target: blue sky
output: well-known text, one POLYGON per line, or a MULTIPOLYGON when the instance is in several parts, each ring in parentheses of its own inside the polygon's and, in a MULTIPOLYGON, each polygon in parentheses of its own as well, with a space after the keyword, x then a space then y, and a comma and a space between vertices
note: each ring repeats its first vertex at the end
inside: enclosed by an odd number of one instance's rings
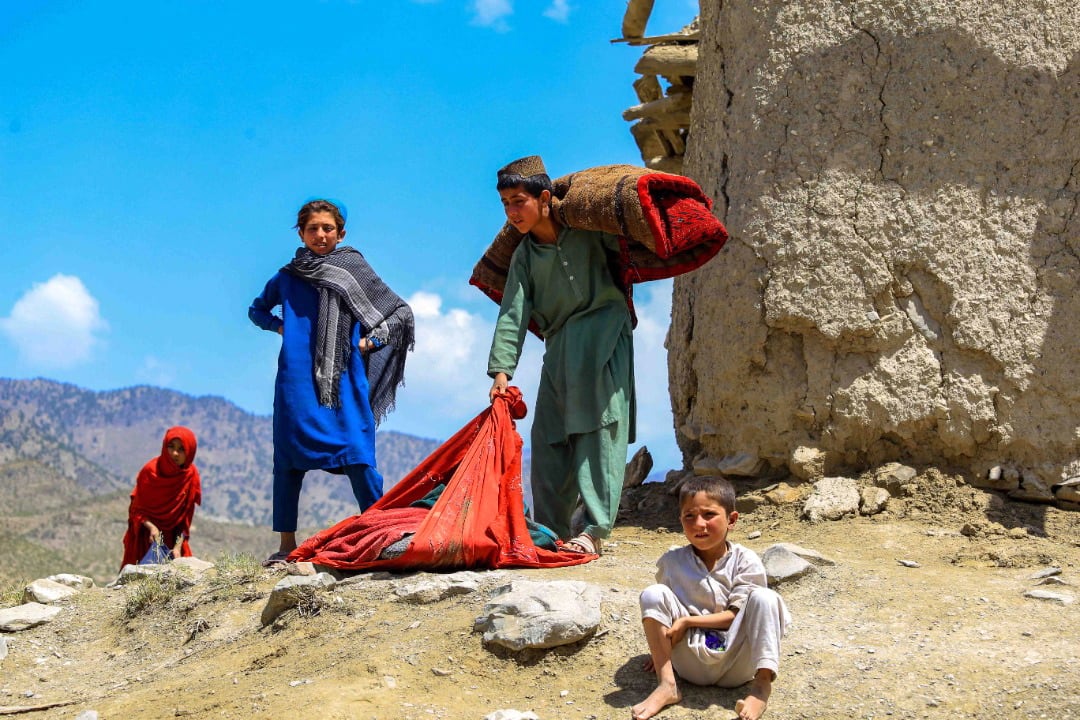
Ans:
MULTIPOLYGON (((618 36, 625 0, 303 0, 226 1, 26 0, 0 5, 0 221, 7 235, 0 247, 0 377, 47 377, 99 390, 150 383, 197 395, 220 395, 260 415, 271 412, 278 342, 248 322, 246 307, 299 243, 292 226, 298 206, 315 194, 341 198, 349 207, 348 237, 392 288, 412 303, 417 316, 417 342, 396 411, 382 427, 428 437, 446 437, 482 408, 487 399, 486 356, 497 307, 467 283, 471 268, 504 220, 494 187, 495 169, 516 157, 539 153, 553 176, 598 164, 642 162, 620 112, 637 102, 631 86, 640 49, 608 42, 618 36)), ((640 436, 662 469, 681 465, 673 438, 663 343, 670 313, 670 281, 636 287, 640 324, 635 334, 640 436)), ((658 0, 647 32, 676 31, 697 13, 695 0, 658 0)), ((541 347, 532 338, 515 381, 534 398, 541 347)))

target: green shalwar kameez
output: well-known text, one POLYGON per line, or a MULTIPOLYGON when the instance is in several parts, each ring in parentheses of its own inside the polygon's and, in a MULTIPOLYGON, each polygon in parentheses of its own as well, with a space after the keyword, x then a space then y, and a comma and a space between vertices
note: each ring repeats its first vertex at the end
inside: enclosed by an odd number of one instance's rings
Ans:
POLYGON ((606 233, 563 227, 555 244, 539 243, 527 234, 512 256, 489 358, 488 375, 494 377, 499 371, 513 377, 531 318, 545 338, 545 351, 531 434, 532 460, 531 479, 535 519, 565 539, 571 536, 570 519, 580 494, 587 516, 584 531, 595 537, 607 538, 614 524, 620 500, 628 444, 634 441, 636 408, 633 373, 632 325, 626 298, 613 281, 606 252, 618 253, 618 238, 606 233))

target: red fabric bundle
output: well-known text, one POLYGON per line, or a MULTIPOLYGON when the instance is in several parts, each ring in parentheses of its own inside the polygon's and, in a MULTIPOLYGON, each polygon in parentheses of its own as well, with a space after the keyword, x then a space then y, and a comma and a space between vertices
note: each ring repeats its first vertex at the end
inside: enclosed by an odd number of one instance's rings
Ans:
POLYGON ((170 545, 170 539, 182 533, 185 537, 181 550, 181 556, 191 556, 192 552, 186 537, 189 533, 196 505, 201 504, 201 481, 199 473, 193 463, 197 448, 197 442, 194 433, 186 427, 172 427, 165 433, 160 456, 147 462, 138 474, 129 507, 128 527, 123 540, 124 552, 122 565, 137 564, 151 547, 150 531, 142 524, 149 519, 163 534, 166 544, 170 545), (186 458, 182 466, 178 466, 168 453, 168 444, 175 439, 179 440, 184 448, 186 458))
POLYGON ((557 567, 586 563, 597 556, 538 548, 531 540, 524 516, 521 471, 522 441, 512 421, 524 417, 526 410, 519 388, 512 387, 448 440, 362 515, 352 516, 310 538, 288 556, 290 561, 307 561, 344 570, 533 567, 557 567), (403 555, 379 560, 381 550, 408 533, 415 533, 403 555), (431 509, 409 507, 442 483, 447 486, 431 509))
MULTIPOLYGON (((561 224, 582 229, 604 231, 620 237, 621 252, 612 271, 625 293, 633 315, 631 292, 634 283, 673 277, 696 269, 716 255, 728 239, 728 233, 719 219, 712 215, 712 201, 694 181, 686 177, 629 165, 594 166, 553 180, 553 212, 561 224)), ((500 304, 511 257, 523 235, 506 223, 474 268, 469 282, 500 304)))

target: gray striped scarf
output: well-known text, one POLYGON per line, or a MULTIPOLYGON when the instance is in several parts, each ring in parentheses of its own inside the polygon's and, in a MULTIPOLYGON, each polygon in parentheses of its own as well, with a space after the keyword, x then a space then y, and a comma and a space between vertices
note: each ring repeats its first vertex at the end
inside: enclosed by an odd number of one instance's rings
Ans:
POLYGON ((378 340, 384 347, 368 354, 366 360, 370 405, 377 424, 394 408, 397 387, 403 383, 407 352, 414 347, 414 318, 410 307, 382 281, 356 249, 343 245, 321 256, 303 247, 298 249, 294 259, 281 270, 305 280, 318 290, 319 310, 314 361, 314 380, 320 405, 333 408, 340 407, 340 378, 350 359, 352 320, 358 321, 367 337, 378 340))

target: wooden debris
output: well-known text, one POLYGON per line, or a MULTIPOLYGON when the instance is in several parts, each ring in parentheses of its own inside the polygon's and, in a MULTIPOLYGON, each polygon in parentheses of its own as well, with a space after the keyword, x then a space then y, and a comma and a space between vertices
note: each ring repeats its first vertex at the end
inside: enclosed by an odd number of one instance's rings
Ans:
POLYGON ((696 75, 698 52, 698 44, 686 45, 657 45, 649 47, 638 62, 634 69, 638 73, 643 75, 652 74, 668 77, 691 76, 696 75))
POLYGON ((624 16, 621 29, 624 37, 631 38, 639 38, 643 36, 645 30, 654 5, 654 0, 629 0, 624 16))
POLYGON ((655 170, 680 174, 690 128, 693 80, 696 75, 700 29, 697 17, 679 32, 644 38, 645 27, 653 5, 652 0, 629 0, 622 30, 624 37, 611 42, 625 42, 633 46, 648 45, 634 70, 641 75, 633 84, 639 104, 624 111, 623 118, 633 124, 630 129, 639 149, 645 166, 655 170), (668 82, 666 92, 661 86, 658 75, 668 82))

